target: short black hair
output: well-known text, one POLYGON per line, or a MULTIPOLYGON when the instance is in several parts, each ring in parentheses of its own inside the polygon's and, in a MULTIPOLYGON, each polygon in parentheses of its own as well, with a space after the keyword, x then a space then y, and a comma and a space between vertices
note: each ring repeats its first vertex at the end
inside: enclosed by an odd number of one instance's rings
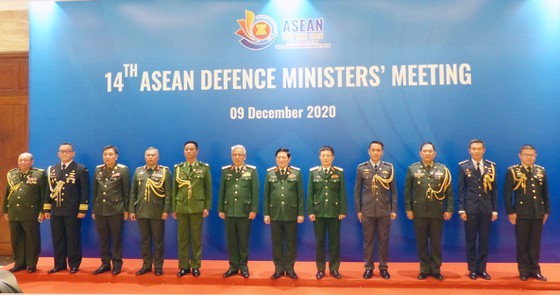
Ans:
POLYGON ((421 152, 424 146, 429 144, 429 146, 430 144, 435 152, 436 150, 435 146, 432 142, 426 141, 428 142, 423 142, 420 146, 420 150, 421 152))
POLYGON ((376 140, 372 140, 374 141, 371 141, 368 147, 368 149, 370 149, 372 144, 377 144, 381 146, 382 150, 384 150, 384 144, 380 141, 376 140))
POLYGON ((481 139, 475 138, 476 139, 472 139, 469 143, 469 149, 470 149, 472 144, 476 143, 480 143, 484 146, 483 147, 485 146, 483 141, 481 139))
POLYGON ((286 153, 288 158, 292 157, 291 156, 290 150, 287 148, 282 147, 280 148, 276 151, 275 156, 279 155, 278 154, 278 153, 283 152, 285 152, 286 153))
POLYGON ((114 154, 118 154, 118 148, 116 146, 110 145, 108 145, 103 148, 103 152, 109 149, 114 149, 112 150, 116 153, 114 154))
POLYGON ((197 151, 198 149, 198 143, 196 141, 190 140, 191 141, 187 141, 184 143, 184 147, 188 144, 194 144, 196 148, 197 151))
POLYGON ((326 145, 322 147, 321 147, 319 151, 319 155, 322 151, 330 151, 334 157, 334 154, 335 156, 334 149, 330 146, 326 145))
POLYGON ((528 149, 537 151, 536 150, 536 149, 533 145, 529 144, 525 144, 521 146, 520 149, 520 153, 522 153, 522 151, 528 149))

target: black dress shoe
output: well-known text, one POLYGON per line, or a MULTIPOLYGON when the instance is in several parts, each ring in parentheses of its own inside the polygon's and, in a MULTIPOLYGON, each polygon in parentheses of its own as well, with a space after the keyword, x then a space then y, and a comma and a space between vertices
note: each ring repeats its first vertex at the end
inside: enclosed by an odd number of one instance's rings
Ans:
POLYGON ((282 272, 275 272, 271 277, 271 279, 278 279, 284 275, 284 273, 282 272))
POLYGON ((102 264, 99 268, 92 272, 95 275, 101 274, 103 273, 111 270, 111 267, 109 266, 103 265, 102 264))
POLYGON ((24 270, 28 267, 22 266, 15 266, 11 268, 8 270, 12 273, 22 270, 24 270))
POLYGON ((474 280, 476 280, 478 276, 476 272, 469 272, 469 279, 474 280))
POLYGON ((199 277, 200 275, 200 270, 198 268, 194 268, 193 267, 192 272, 193 277, 199 277))
POLYGON ((338 272, 340 271, 335 270, 333 271, 332 272, 331 270, 330 275, 336 279, 341 279, 342 277, 340 273, 338 272))
POLYGON ((386 280, 390 279, 390 275, 388 271, 386 270, 382 270, 381 272, 380 270, 380 276, 384 279, 388 279, 386 280))
POLYGON ((177 277, 182 277, 189 273, 191 273, 191 272, 190 268, 184 269, 183 268, 177 273, 177 277))
POLYGON ((111 275, 117 275, 121 273, 121 269, 115 268, 114 268, 111 273, 113 274, 111 275))
POLYGON ((29 267, 27 270, 28 273, 34 273, 38 270, 37 269, 34 265, 33 267, 29 267))
POLYGON ((485 272, 480 272, 479 271, 478 276, 484 279, 485 280, 491 280, 491 277, 487 272, 483 271, 485 272))
POLYGON ((230 277, 238 273, 240 271, 236 270, 227 270, 223 275, 224 278, 230 277))
POLYGON ((521 281, 527 281, 529 276, 528 274, 521 273, 519 277, 521 281))
POLYGON ((244 278, 249 278, 250 275, 248 270, 242 270, 241 272, 241 276, 244 278))
POLYGON ((421 273, 420 273, 417 278, 419 280, 425 280, 427 278, 427 274, 421 273))
POLYGON ((373 270, 369 269, 368 270, 367 268, 363 274, 363 278, 366 279, 371 279, 373 275, 373 270))
POLYGON ((163 274, 163 270, 160 268, 156 268, 155 271, 155 275, 157 276, 161 276, 163 274))
POLYGON ((324 271, 318 271, 316 274, 316 278, 318 279, 322 279, 323 278, 325 274, 324 271))
POLYGON ((79 268, 77 267, 71 267, 69 272, 70 274, 74 274, 78 272, 79 270, 79 268))
POLYGON ((51 274, 56 273, 63 270, 66 270, 66 268, 61 268, 55 267, 47 272, 49 273, 47 274, 51 274))
POLYGON ((298 275, 293 271, 291 272, 286 272, 286 274, 289 278, 294 279, 298 279, 298 275))
POLYGON ((547 278, 541 274, 539 272, 538 274, 534 274, 533 277, 538 280, 541 281, 547 281, 547 278))
POLYGON ((432 274, 432 276, 436 279, 440 281, 443 281, 444 279, 444 277, 439 273, 437 274, 432 274))
POLYGON ((136 272, 136 275, 143 275, 152 271, 151 269, 145 269, 144 268, 140 269, 140 270, 136 272))

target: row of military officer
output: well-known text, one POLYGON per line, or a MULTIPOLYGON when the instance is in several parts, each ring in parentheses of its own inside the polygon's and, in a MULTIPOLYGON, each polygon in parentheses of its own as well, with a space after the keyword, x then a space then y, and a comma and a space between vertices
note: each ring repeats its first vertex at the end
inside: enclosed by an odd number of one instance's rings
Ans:
MULTIPOLYGON (((202 222, 211 208, 212 189, 209 165, 197 160, 198 144, 192 140, 184 144, 185 162, 175 165, 173 175, 167 167, 158 164, 159 151, 152 147, 145 151, 146 165, 137 168, 131 182, 127 166, 117 163, 118 149, 111 145, 103 149, 104 164, 97 166, 94 173, 92 213, 100 239, 102 265, 92 273, 98 274, 110 271, 116 275, 122 271, 122 221, 129 218, 138 222, 141 235, 143 264, 137 275, 151 272, 154 265, 156 275, 162 275, 164 224, 170 212, 178 223, 179 277, 191 273, 196 277, 200 275, 202 222)), ((20 155, 17 168, 9 171, 4 213, 9 220, 15 261, 12 271, 25 270, 35 272, 40 250, 40 235, 38 222, 50 218, 55 265, 48 273, 54 273, 70 267, 70 273, 77 273, 81 260, 81 221, 88 209, 89 177, 87 168, 73 161, 75 153, 70 142, 60 146, 58 155, 62 162, 49 167, 46 172, 32 167, 33 159, 30 153, 20 155)), ((421 145, 420 154, 422 161, 413 164, 408 168, 404 193, 406 216, 414 221, 420 265, 419 279, 425 279, 429 274, 440 280, 442 221, 450 219, 453 211, 453 195, 449 170, 443 165, 434 161, 436 154, 434 144, 427 142, 421 145)), ((534 147, 525 144, 520 151, 521 165, 514 165, 508 169, 504 194, 509 219, 516 227, 517 257, 521 281, 531 276, 544 281, 538 265, 542 227, 549 213, 548 186, 544 168, 534 164, 536 155, 534 147)), ((377 236, 380 276, 388 280, 388 240, 391 221, 396 218, 397 194, 393 165, 381 160, 384 148, 381 141, 372 141, 368 149, 370 160, 358 165, 354 193, 356 211, 363 226, 364 242, 365 280, 373 276, 373 239, 377 236)), ((485 149, 481 139, 469 142, 470 159, 460 163, 458 200, 460 217, 465 221, 469 277, 490 279, 486 267, 490 223, 497 218, 495 164, 483 158, 485 149)), ((289 149, 281 148, 276 153, 277 166, 267 169, 264 192, 264 222, 271 225, 273 245, 274 279, 285 275, 297 280, 294 266, 297 255, 297 224, 304 221, 304 195, 301 174, 298 168, 289 165, 291 156, 289 149)), ((246 150, 242 145, 232 146, 232 165, 222 167, 218 206, 219 217, 225 220, 230 267, 222 276, 227 277, 240 273, 245 278, 250 277, 247 265, 251 224, 258 210, 259 184, 256 167, 245 164, 246 150)), ((327 145, 319 150, 321 165, 310 169, 308 188, 308 216, 315 226, 317 279, 324 278, 326 267, 325 239, 328 235, 329 274, 340 280, 340 222, 346 215, 346 192, 343 170, 333 165, 334 150, 327 145)))

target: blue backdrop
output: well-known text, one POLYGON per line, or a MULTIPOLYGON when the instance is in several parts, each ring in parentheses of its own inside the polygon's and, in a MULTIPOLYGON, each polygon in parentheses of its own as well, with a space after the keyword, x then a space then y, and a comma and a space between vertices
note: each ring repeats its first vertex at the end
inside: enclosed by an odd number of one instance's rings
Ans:
MULTIPOLYGON (((204 224, 203 259, 226 259, 224 225, 217 215, 217 195, 221 166, 231 163, 230 146, 243 143, 248 149, 247 163, 256 165, 262 182, 267 168, 275 165, 274 152, 279 146, 292 149, 292 164, 302 168, 306 185, 309 168, 319 164, 317 152, 321 145, 332 145, 336 151, 335 165, 344 168, 347 180, 349 212, 342 224, 342 257, 344 261, 362 261, 362 229, 356 217, 352 195, 356 166, 367 159, 367 144, 374 139, 385 142, 385 160, 395 164, 399 193, 399 215, 392 225, 390 247, 391 261, 416 261, 415 241, 412 222, 406 219, 402 199, 406 167, 419 159, 419 144, 424 141, 434 141, 438 154, 436 160, 449 166, 455 178, 458 162, 468 158, 467 147, 470 138, 483 138, 487 147, 486 158, 497 162, 500 197, 499 218, 493 227, 489 261, 515 261, 514 227, 508 223, 501 194, 505 170, 518 161, 518 147, 526 142, 537 146, 537 162, 547 168, 551 186, 552 214, 544 229, 542 261, 559 262, 558 210, 558 159, 560 75, 560 8, 556 1, 451 1, 447 0, 323 1, 196 1, 102 0, 56 3, 44 1, 30 2, 30 147, 38 167, 45 167, 58 161, 56 154, 60 142, 73 142, 77 153, 76 160, 88 166, 91 172, 101 161, 101 148, 110 143, 120 148, 119 161, 132 169, 143 164, 143 151, 149 146, 160 148, 160 163, 169 167, 184 160, 182 150, 185 140, 198 140, 200 147, 199 160, 211 163, 214 189, 213 209, 204 224)), ((444 261, 465 261, 463 223, 456 214, 444 227, 444 261)), ((270 230, 259 215, 252 228, 250 260, 271 260, 270 230)), ((299 227, 299 260, 314 260, 313 226, 308 220, 299 227)), ((98 257, 98 237, 89 213, 83 227, 84 256, 98 257)), ((125 222, 125 257, 140 257, 139 232, 134 222, 125 222)), ((166 223, 166 258, 177 258, 175 219, 166 223)), ((44 255, 52 255, 49 222, 42 223, 44 255)))

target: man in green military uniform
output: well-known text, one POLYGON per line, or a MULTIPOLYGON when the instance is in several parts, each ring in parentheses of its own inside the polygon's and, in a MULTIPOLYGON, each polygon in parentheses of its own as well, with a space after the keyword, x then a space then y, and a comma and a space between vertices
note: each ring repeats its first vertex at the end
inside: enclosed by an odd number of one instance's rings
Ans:
POLYGON ((200 276, 202 245, 202 230, 203 218, 207 217, 211 208, 212 200, 212 189, 210 168, 208 164, 197 160, 198 150, 198 143, 194 141, 187 141, 184 145, 184 154, 186 161, 175 165, 173 179, 172 199, 173 217, 177 220, 178 242, 178 258, 180 271, 176 275, 181 277, 191 272, 192 266, 192 275, 196 277, 200 276))
POLYGON ((128 219, 128 203, 130 191, 130 174, 127 166, 116 162, 118 158, 118 148, 110 145, 103 148, 103 158, 104 164, 97 166, 94 173, 93 186, 92 217, 95 221, 100 241, 100 254, 102 262, 101 266, 93 272, 94 276, 111 270, 111 259, 113 266, 112 274, 117 275, 121 272, 122 264, 122 232, 124 220, 128 219), (111 254, 111 244, 113 247, 113 254, 111 254))
POLYGON ((222 172, 219 191, 218 209, 219 217, 225 220, 229 261, 229 268, 223 275, 224 279, 240 272, 244 278, 249 278, 249 271, 247 266, 249 253, 249 240, 252 222, 256 215, 258 210, 259 196, 259 181, 257 171, 255 166, 245 164, 246 154, 246 149, 241 145, 236 145, 231 148, 231 153, 233 164, 222 167, 222 172))
POLYGON ((171 198, 172 186, 171 173, 168 167, 164 166, 158 164, 159 158, 159 151, 153 147, 149 147, 145 152, 145 159, 146 165, 136 168, 133 178, 130 195, 129 208, 130 218, 133 222, 137 220, 141 237, 141 253, 143 261, 142 267, 135 275, 142 275, 152 271, 152 262, 155 269, 155 275, 159 276, 163 274, 164 250, 164 236, 165 222, 171 209, 171 198), (154 246, 154 250, 152 254, 152 241, 154 246))
POLYGON ((310 169, 308 185, 308 208, 309 220, 313 222, 314 226, 316 241, 316 264, 318 272, 316 274, 316 279, 322 279, 325 274, 326 263, 325 252, 325 237, 328 232, 329 264, 330 275, 337 279, 341 279, 342 277, 339 271, 340 261, 340 232, 341 220, 346 217, 347 211, 346 190, 343 169, 332 165, 334 158, 334 151, 332 147, 328 146, 324 146, 319 151, 319 159, 322 166, 317 166, 310 169))
POLYGON ((432 275, 438 280, 445 280, 440 271, 442 261, 441 256, 441 244, 443 224, 443 220, 450 220, 453 212, 453 193, 451 183, 451 175, 448 169, 445 165, 435 162, 436 153, 435 146, 430 142, 426 142, 421 145, 420 154, 422 161, 414 163, 408 167, 405 183, 404 197, 405 203, 405 208, 408 219, 413 220, 415 233, 417 241, 417 252, 420 263, 420 273, 417 279, 422 280, 426 279, 428 275, 432 275))
POLYGON ((39 211, 41 210, 46 190, 46 176, 43 170, 33 167, 33 156, 29 153, 22 153, 18 158, 18 168, 11 169, 7 174, 8 187, 7 185, 3 207, 4 218, 9 221, 10 235, 14 258, 14 266, 8 271, 13 272, 26 269, 30 274, 35 272, 41 249, 40 230, 39 222, 43 221, 43 214, 39 211))
POLYGON ((546 277, 542 275, 539 263, 540 257, 540 251, 543 227, 549 216, 550 212, 550 201, 547 175, 544 167, 535 164, 537 154, 534 146, 527 144, 520 148, 519 156, 521 164, 510 166, 507 171, 504 186, 504 202, 510 223, 515 226, 516 248, 516 254, 520 281, 527 281, 530 276, 540 281, 547 281, 546 277))
POLYGON ((297 256, 297 224, 304 222, 304 196, 302 178, 300 169, 289 165, 291 157, 290 151, 285 148, 281 148, 276 151, 276 160, 277 166, 269 168, 266 175, 264 193, 263 209, 264 213, 264 222, 271 225, 271 232, 273 248, 273 260, 275 267, 275 271, 271 278, 277 279, 284 275, 284 271, 292 279, 299 278, 295 272, 294 267, 297 256))

